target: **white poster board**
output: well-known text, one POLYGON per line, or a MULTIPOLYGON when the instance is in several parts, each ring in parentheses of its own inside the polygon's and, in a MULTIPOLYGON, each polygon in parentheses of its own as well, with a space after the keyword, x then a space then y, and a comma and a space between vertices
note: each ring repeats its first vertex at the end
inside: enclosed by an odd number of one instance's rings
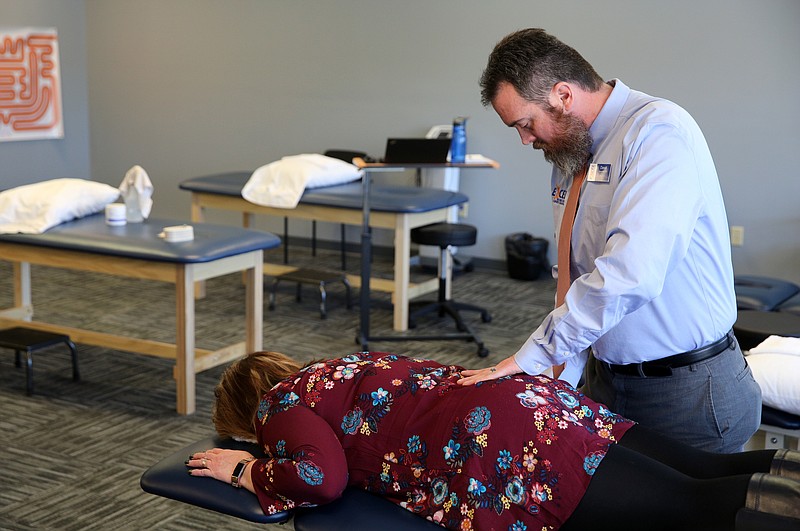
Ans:
POLYGON ((63 124, 58 40, 56 28, 0 28, 0 141, 10 141, 64 138, 63 124))

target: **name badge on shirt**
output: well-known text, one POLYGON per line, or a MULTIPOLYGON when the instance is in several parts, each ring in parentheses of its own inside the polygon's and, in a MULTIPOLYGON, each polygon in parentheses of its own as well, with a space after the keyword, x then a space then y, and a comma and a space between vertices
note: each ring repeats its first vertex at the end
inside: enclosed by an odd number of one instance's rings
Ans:
POLYGON ((590 164, 586 178, 588 182, 609 183, 611 176, 611 164, 590 164))

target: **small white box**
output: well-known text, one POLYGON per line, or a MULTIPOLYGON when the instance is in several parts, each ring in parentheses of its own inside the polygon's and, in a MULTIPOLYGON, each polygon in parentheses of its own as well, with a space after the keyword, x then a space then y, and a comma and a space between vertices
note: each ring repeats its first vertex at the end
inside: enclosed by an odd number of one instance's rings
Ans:
POLYGON ((189 225, 180 225, 174 226, 165 227, 159 236, 165 239, 165 241, 173 243, 178 242, 190 241, 194 239, 193 227, 189 225))

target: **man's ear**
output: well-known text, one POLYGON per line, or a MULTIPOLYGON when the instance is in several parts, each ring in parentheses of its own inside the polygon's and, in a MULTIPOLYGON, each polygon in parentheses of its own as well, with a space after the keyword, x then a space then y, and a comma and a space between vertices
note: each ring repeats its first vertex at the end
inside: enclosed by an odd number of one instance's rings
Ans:
POLYGON ((550 104, 557 109, 561 109, 565 113, 569 113, 574 102, 574 96, 571 85, 566 82, 559 82, 554 85, 550 95, 550 104))

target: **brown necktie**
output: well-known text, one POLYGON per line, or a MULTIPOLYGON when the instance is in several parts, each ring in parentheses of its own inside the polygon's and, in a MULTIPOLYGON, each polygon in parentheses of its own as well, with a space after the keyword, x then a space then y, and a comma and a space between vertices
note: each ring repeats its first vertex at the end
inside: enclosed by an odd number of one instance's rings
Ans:
POLYGON ((556 306, 563 304, 565 297, 571 283, 570 266, 571 242, 571 236, 581 189, 588 168, 585 166, 574 178, 571 186, 563 215, 559 235, 557 251, 558 269, 556 300, 556 306))

